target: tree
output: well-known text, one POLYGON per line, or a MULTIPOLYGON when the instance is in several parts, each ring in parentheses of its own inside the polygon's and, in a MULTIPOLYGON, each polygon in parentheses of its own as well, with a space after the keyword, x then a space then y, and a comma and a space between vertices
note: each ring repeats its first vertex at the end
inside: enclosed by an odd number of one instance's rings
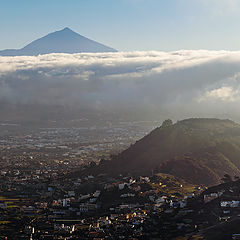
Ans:
POLYGON ((163 122, 161 126, 163 128, 168 127, 173 125, 173 123, 171 119, 168 119, 164 121, 163 122))
POLYGON ((239 176, 235 175, 234 178, 235 182, 236 181, 240 179, 239 176))
POLYGON ((223 178, 221 179, 224 183, 231 182, 232 181, 232 177, 228 174, 225 174, 223 178))

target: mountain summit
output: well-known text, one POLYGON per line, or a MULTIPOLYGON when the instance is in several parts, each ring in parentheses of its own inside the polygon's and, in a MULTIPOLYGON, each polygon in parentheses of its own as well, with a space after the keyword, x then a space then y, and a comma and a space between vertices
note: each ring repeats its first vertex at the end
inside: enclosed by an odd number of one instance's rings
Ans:
POLYGON ((0 51, 0 56, 23 56, 21 55, 32 56, 41 54, 58 53, 72 53, 89 52, 93 53, 100 52, 116 52, 116 50, 82 36, 79 34, 66 27, 66 28, 49 34, 32 42, 21 49, 9 49, 0 51))

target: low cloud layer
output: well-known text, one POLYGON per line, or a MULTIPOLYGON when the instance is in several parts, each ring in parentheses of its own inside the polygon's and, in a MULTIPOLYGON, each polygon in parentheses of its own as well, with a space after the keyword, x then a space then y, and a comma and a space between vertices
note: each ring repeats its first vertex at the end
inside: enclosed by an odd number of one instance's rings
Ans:
POLYGON ((240 52, 216 51, 201 51, 153 52, 127 52, 96 54, 51 54, 38 56, 0 57, 0 102, 18 104, 32 104, 69 106, 78 108, 126 110, 137 109, 148 110, 150 112, 176 118, 194 116, 208 116, 240 118, 238 111, 240 100, 240 52))

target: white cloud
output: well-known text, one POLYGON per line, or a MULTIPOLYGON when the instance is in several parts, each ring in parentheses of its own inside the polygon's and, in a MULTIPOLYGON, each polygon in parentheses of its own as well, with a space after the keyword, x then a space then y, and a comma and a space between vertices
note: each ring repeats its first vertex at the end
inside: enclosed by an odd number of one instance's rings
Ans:
POLYGON ((199 101, 201 102, 202 101, 221 101, 234 102, 240 99, 240 90, 235 90, 231 87, 223 86, 223 87, 216 89, 211 90, 206 92, 204 95, 205 96, 200 97, 199 101))
POLYGON ((149 109, 160 114, 165 111, 180 115, 185 113, 199 114, 220 113, 223 104, 231 104, 229 110, 237 112, 240 101, 239 95, 240 91, 240 52, 220 51, 189 51, 184 50, 175 52, 126 52, 110 53, 54 54, 36 56, 0 57, 0 101, 24 104, 28 103, 69 105, 78 107, 114 109, 123 108, 136 108, 149 109), (221 104, 217 105, 220 100, 221 104))
MULTIPOLYGON (((161 70, 178 67, 184 67, 196 64, 216 58, 227 56, 229 52, 223 51, 213 52, 201 50, 203 51, 180 51, 171 53, 154 51, 150 52, 127 52, 96 54, 92 53, 76 54, 51 54, 36 56, 1 57, 0 58, 0 62, 1 66, 0 73, 3 74, 10 72, 22 70, 29 70, 45 68, 48 69, 58 68, 59 71, 63 71, 64 66, 68 68, 67 70, 80 67, 83 68, 95 67, 96 66, 109 68, 120 67, 120 68, 130 64, 134 67, 145 69, 161 70)), ((129 69, 130 73, 134 69, 129 69)))

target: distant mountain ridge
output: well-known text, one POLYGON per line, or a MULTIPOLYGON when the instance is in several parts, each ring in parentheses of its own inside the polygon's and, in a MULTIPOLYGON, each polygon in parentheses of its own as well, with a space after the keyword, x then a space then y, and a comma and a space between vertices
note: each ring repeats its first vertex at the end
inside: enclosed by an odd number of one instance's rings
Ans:
POLYGON ((32 56, 41 54, 60 53, 74 53, 89 52, 93 53, 102 52, 118 52, 114 49, 97 42, 89 39, 73 31, 69 28, 64 28, 64 29, 49 34, 32 42, 24 47, 20 49, 8 49, 0 51, 0 56, 32 56))
POLYGON ((169 174, 183 179, 189 182, 197 184, 213 185, 220 182, 222 177, 227 173, 233 176, 240 176, 240 125, 229 120, 209 119, 203 119, 189 119, 177 122, 176 124, 162 125, 118 155, 113 157, 112 161, 100 164, 101 171, 109 171, 117 173, 135 173, 142 174, 154 172, 159 172, 169 174))

